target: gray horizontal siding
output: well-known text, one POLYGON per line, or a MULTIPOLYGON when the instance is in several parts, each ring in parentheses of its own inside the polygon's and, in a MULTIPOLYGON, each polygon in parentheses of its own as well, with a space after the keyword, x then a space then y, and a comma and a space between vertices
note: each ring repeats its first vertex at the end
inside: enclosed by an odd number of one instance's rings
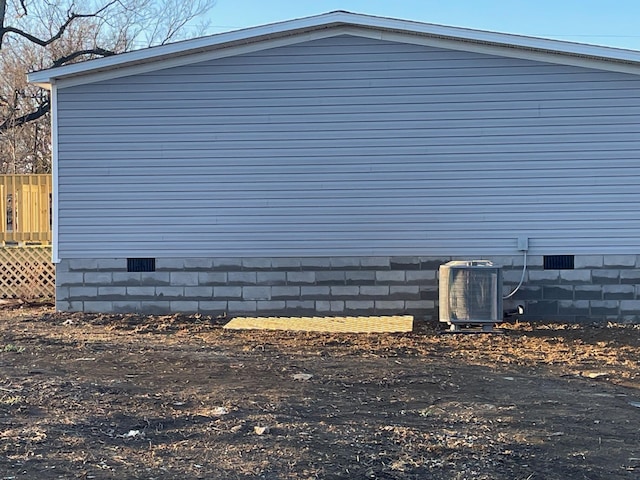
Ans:
POLYGON ((640 247, 640 79, 632 75, 344 36, 59 90, 59 257, 195 256, 484 255, 515 253, 515 239, 521 233, 529 236, 532 253, 636 253, 640 247))

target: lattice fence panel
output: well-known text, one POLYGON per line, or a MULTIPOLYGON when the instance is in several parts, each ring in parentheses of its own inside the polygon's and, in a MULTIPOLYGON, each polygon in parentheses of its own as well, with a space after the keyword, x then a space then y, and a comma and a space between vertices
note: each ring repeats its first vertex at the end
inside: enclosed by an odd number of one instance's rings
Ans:
POLYGON ((24 299, 55 298, 55 267, 51 260, 51 247, 33 246, 25 246, 23 247, 8 247, 0 248, 0 298, 19 298, 24 299))

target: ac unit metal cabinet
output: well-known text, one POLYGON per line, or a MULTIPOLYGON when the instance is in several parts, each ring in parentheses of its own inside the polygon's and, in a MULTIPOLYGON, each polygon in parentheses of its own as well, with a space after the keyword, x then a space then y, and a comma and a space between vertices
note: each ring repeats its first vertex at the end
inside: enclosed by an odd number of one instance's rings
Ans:
POLYGON ((440 266, 439 273, 439 321, 448 323, 454 331, 461 325, 477 326, 482 325, 484 330, 490 330, 494 324, 502 322, 503 318, 502 285, 502 271, 500 267, 487 260, 474 260, 470 261, 452 261, 440 266))

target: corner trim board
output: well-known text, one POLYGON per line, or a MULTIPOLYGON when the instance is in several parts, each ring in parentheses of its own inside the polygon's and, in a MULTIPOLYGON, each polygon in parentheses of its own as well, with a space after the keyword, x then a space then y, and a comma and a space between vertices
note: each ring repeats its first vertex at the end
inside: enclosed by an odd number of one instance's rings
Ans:
POLYGON ((58 121, 57 98, 57 93, 58 87, 56 83, 52 82, 50 92, 51 124, 52 148, 52 236, 52 262, 56 264, 61 262, 58 254, 58 233, 59 229, 58 214, 58 121))

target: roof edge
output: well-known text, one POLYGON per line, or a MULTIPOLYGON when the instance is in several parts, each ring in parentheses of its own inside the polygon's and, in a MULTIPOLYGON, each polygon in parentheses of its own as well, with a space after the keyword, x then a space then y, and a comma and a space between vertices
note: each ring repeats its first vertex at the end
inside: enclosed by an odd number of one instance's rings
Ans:
POLYGON ((109 57, 28 73, 28 81, 44 87, 49 87, 57 79, 61 79, 161 60, 170 57, 189 55, 209 49, 242 44, 335 26, 351 26, 378 29, 481 44, 499 46, 593 59, 611 62, 640 65, 640 51, 629 50, 549 39, 442 25, 353 13, 344 11, 334 11, 328 13, 237 30, 124 53, 109 57))

